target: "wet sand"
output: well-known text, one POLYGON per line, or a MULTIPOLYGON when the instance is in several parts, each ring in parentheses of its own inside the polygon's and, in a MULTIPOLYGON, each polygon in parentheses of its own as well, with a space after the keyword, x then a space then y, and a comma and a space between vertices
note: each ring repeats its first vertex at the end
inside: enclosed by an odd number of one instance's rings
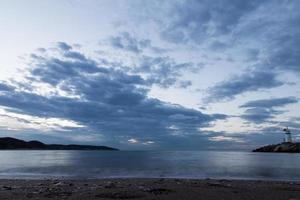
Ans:
POLYGON ((105 199, 109 200, 116 199, 156 200, 201 200, 236 200, 234 199, 244 200, 300 200, 300 182, 255 181, 231 180, 214 180, 210 179, 202 180, 174 179, 103 179, 99 180, 0 180, 0 200, 54 199, 73 199, 80 200, 105 199))

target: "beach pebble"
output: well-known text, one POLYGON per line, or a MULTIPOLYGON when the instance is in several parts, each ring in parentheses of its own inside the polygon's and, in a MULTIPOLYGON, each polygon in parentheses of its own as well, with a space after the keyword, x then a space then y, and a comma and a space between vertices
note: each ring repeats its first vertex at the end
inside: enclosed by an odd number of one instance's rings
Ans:
POLYGON ((61 186, 65 184, 62 182, 55 182, 53 185, 57 186, 61 186))
POLYGON ((154 188, 150 189, 147 189, 143 191, 151 193, 155 195, 167 194, 173 191, 171 191, 171 190, 163 188, 154 188))
POLYGON ((112 183, 113 182, 108 182, 104 187, 109 189, 112 188, 116 188, 116 184, 112 183))
POLYGON ((138 185, 138 189, 144 190, 145 188, 145 186, 141 186, 143 185, 139 186, 138 185))
POLYGON ((12 187, 10 186, 3 186, 3 189, 6 190, 12 190, 12 187))
POLYGON ((215 182, 210 182, 212 183, 207 183, 207 185, 215 187, 232 187, 231 184, 227 184, 215 182))

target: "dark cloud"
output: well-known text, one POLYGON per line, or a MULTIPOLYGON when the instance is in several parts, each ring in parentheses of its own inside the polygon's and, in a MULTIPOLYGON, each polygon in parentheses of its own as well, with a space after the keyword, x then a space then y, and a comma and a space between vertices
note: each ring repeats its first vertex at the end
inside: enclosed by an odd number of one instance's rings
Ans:
MULTIPOLYGON (((300 37, 299 38, 300 32, 300 28, 298 28, 297 32, 290 33, 294 35, 286 34, 288 35, 283 35, 275 39, 277 41, 275 42, 273 41, 271 46, 270 44, 270 50, 269 54, 268 61, 267 61, 271 69, 273 69, 281 71, 289 71, 295 73, 300 73, 300 37)), ((300 13, 299 15, 298 24, 293 25, 299 27, 300 25, 300 13)))
MULTIPOLYGON (((280 74, 290 72, 299 74, 300 70, 300 14, 299 9, 300 5, 299 1, 286 1, 268 0, 264 1, 252 0, 243 1, 235 0, 225 0, 207 1, 190 0, 186 1, 161 1, 148 4, 144 10, 146 16, 145 19, 150 19, 154 21, 160 26, 160 37, 169 42, 176 44, 188 44, 193 46, 197 46, 208 51, 221 52, 230 54, 232 50, 240 49, 236 58, 244 57, 245 66, 251 67, 254 72, 249 75, 249 71, 244 71, 244 75, 237 76, 232 79, 220 82, 215 86, 211 88, 209 100, 215 101, 224 99, 229 100, 242 93, 281 86, 283 83, 275 79, 280 74), (256 80, 261 81, 264 76, 264 81, 255 83, 256 80)), ((140 5, 139 10, 146 6, 140 5)))
POLYGON ((252 49, 247 49, 246 52, 246 61, 251 61, 249 62, 253 61, 257 61, 258 59, 259 53, 260 55, 260 51, 259 49, 251 48, 252 49))
POLYGON ((3 91, 11 91, 15 88, 13 86, 9 85, 8 84, 4 82, 2 84, 0 81, 0 92, 3 91))
POLYGON ((275 0, 271 1, 264 1, 263 6, 259 9, 244 18, 237 29, 233 31, 232 37, 236 39, 239 43, 243 43, 246 45, 253 46, 253 43, 259 45, 255 45, 256 50, 253 49, 255 54, 257 54, 255 51, 262 53, 262 56, 258 61, 256 56, 254 56, 249 60, 262 62, 261 63, 260 67, 266 68, 283 72, 295 72, 299 73, 300 69, 300 59, 299 61, 300 53, 299 47, 300 41, 299 35, 300 33, 300 14, 299 9, 300 5, 300 1, 278 1, 275 0))
POLYGON ((210 43, 210 47, 212 51, 219 51, 224 52, 224 50, 229 46, 223 42, 218 41, 214 41, 210 43))
MULTIPOLYGON (((244 44, 244 46, 253 46, 253 44, 261 44, 246 50, 247 62, 259 63, 254 68, 255 71, 264 71, 265 75, 265 84, 255 83, 253 87, 241 84, 241 88, 237 90, 233 89, 234 92, 232 94, 232 85, 236 86, 237 82, 234 78, 216 85, 213 91, 213 96, 220 96, 229 99, 231 99, 235 93, 237 94, 247 92, 250 90, 254 91, 260 89, 264 89, 276 87, 283 85, 280 82, 276 81, 274 77, 280 74, 290 72, 297 75, 300 71, 300 27, 300 14, 299 10, 300 4, 298 1, 264 1, 262 7, 249 15, 244 15, 244 17, 236 28, 232 27, 232 38, 235 38, 235 45, 244 44), (223 83, 227 84, 222 88, 223 83), (223 89, 228 87, 229 91, 225 89, 223 89), (220 91, 220 95, 216 94, 220 91), (269 13, 270 10, 274 11, 269 13)), ((243 82, 249 82, 246 75, 246 80, 243 82)), ((255 78, 259 81, 259 77, 255 78)))
POLYGON ((167 50, 162 48, 156 47, 152 45, 151 40, 145 39, 138 39, 134 37, 134 36, 127 32, 123 32, 116 36, 110 37, 109 41, 111 46, 116 49, 132 52, 136 53, 138 55, 133 55, 133 58, 137 60, 132 66, 123 66, 123 63, 110 63, 103 59, 102 62, 105 64, 114 65, 114 67, 135 74, 142 75, 145 79, 146 84, 151 85, 155 84, 163 88, 167 88, 173 86, 184 88, 192 85, 192 82, 188 80, 181 80, 182 75, 184 72, 197 71, 202 67, 197 66, 191 62, 184 62, 178 63, 172 58, 168 56, 161 56, 161 52, 166 52, 167 50), (145 52, 149 50, 157 54, 146 53, 145 52))
MULTIPOLYGON (((154 140, 165 135, 180 134, 192 134, 199 133, 198 128, 207 126, 213 121, 226 118, 226 115, 214 114, 205 114, 199 111, 168 103, 155 99, 147 97, 149 88, 149 81, 138 75, 129 74, 123 71, 110 66, 99 66, 96 61, 82 57, 69 57, 65 53, 71 51, 72 48, 62 47, 61 55, 57 57, 49 56, 40 56, 34 57, 34 64, 28 68, 30 74, 25 82, 14 82, 16 90, 11 90, 12 86, 5 83, 1 83, 0 87, 3 88, 0 94, 0 105, 10 112, 45 118, 57 118, 71 120, 87 128, 81 130, 82 134, 91 132, 103 135, 107 141, 114 143, 118 143, 125 137, 141 138, 141 140, 154 140), (48 84, 49 89, 55 90, 45 96, 38 93, 34 84, 48 84), (64 95, 60 94, 62 91, 64 95)), ((158 72, 161 74, 172 72, 169 64, 162 60, 158 59, 157 61, 148 63, 145 67, 151 71, 151 67, 156 64, 167 66, 166 72, 158 72)), ((178 68, 182 68, 186 66, 178 66, 174 66, 178 68)))
POLYGON ((211 1, 207 0, 202 1, 194 0, 190 0, 186 1, 174 1, 170 2, 166 1, 155 4, 157 6, 147 6, 154 9, 148 12, 148 17, 161 23, 161 36, 169 42, 180 43, 197 43, 199 44, 205 41, 209 37, 214 37, 231 33, 234 28, 238 25, 241 18, 256 9, 265 2, 253 0, 252 1, 224 0, 211 1))
POLYGON ((263 89, 268 89, 281 86, 285 83, 277 79, 277 74, 272 72, 260 71, 248 71, 248 72, 238 76, 233 76, 229 79, 219 83, 212 87, 208 89, 208 97, 205 98, 206 103, 207 102, 224 101, 234 99, 236 96, 245 92, 250 92, 257 91, 263 89))
POLYGON ((192 82, 181 80, 179 80, 183 72, 191 71, 195 71, 199 68, 192 63, 177 63, 172 59, 169 57, 158 57, 142 56, 140 59, 140 63, 134 67, 132 71, 135 73, 139 73, 146 74, 147 76, 147 81, 151 84, 156 84, 164 88, 166 88, 176 84, 177 83, 181 86, 185 87, 189 86, 192 82))
POLYGON ((284 97, 286 98, 282 98, 264 99, 260 100, 250 101, 240 106, 240 108, 247 108, 244 114, 240 117, 248 121, 253 122, 258 124, 263 123, 273 118, 277 115, 284 113, 285 112, 277 109, 283 107, 286 105, 296 103, 298 102, 298 99, 294 97, 284 97))
POLYGON ((283 111, 279 111, 274 109, 268 108, 263 108, 259 107, 261 108, 252 108, 246 109, 245 114, 241 115, 241 119, 242 118, 248 121, 259 124, 263 123, 273 118, 277 115, 284 113, 283 111))
POLYGON ((99 73, 108 73, 107 69, 102 67, 98 67, 95 61, 91 60, 87 60, 84 58, 80 60, 78 56, 75 60, 67 60, 59 58, 52 58, 38 57, 34 59, 37 63, 38 67, 29 68, 30 74, 30 78, 37 81, 37 80, 54 85, 58 85, 61 81, 70 79, 71 78, 78 77, 82 76, 82 73, 88 74, 99 73))
POLYGON ((136 38, 131 37, 131 35, 127 32, 123 32, 120 36, 112 37, 110 39, 110 43, 112 47, 119 49, 121 49, 134 52, 136 53, 140 53, 142 50, 140 46, 150 45, 149 44, 149 40, 142 41, 140 42, 135 39, 136 38))
POLYGON ((182 88, 186 88, 192 85, 192 82, 190 81, 180 81, 179 83, 179 87, 182 88))
POLYGON ((66 51, 64 54, 64 55, 66 58, 70 58, 80 60, 86 60, 86 58, 83 54, 73 51, 66 51))
POLYGON ((109 38, 109 43, 113 48, 131 52, 136 53, 138 54, 143 52, 146 50, 150 50, 155 53, 163 53, 167 51, 167 49, 162 48, 153 46, 151 40, 147 39, 138 39, 136 38, 128 32, 123 32, 115 36, 113 36, 109 38))
POLYGON ((249 108, 254 107, 263 108, 267 108, 280 107, 284 106, 288 104, 297 103, 299 100, 295 97, 286 97, 282 98, 278 98, 266 99, 250 101, 240 106, 242 108, 249 108))
POLYGON ((73 47, 68 44, 64 42, 58 42, 57 45, 61 50, 68 51, 72 49, 72 48, 73 47))

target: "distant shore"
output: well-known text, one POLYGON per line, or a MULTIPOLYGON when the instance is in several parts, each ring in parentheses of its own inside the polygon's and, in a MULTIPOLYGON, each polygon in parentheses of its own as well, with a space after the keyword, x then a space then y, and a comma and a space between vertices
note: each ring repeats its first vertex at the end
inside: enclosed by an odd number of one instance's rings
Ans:
POLYGON ((207 179, 203 180, 185 179, 110 179, 88 180, 0 180, 0 200, 12 199, 16 200, 39 199, 103 199, 135 199, 148 200, 152 199, 179 200, 195 200, 199 199, 212 200, 232 200, 239 199, 248 200, 252 199, 277 200, 300 199, 300 182, 260 181, 232 180, 219 180, 207 179))
POLYGON ((99 150, 104 151, 102 150, 109 151, 118 151, 118 149, 110 147, 104 146, 83 145, 73 144, 66 145, 58 144, 45 144, 39 141, 26 141, 10 137, 3 137, 1 138, 0 139, 0 150, 99 150))

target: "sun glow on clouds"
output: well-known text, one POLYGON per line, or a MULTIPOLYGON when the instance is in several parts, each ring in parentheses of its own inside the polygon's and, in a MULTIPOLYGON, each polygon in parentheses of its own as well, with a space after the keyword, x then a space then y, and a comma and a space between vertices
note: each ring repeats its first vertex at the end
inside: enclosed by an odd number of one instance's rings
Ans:
POLYGON ((229 142, 227 141, 231 142, 234 142, 243 143, 245 142, 241 139, 233 137, 227 136, 213 136, 215 137, 210 137, 209 139, 210 141, 219 142, 224 142, 222 141, 229 142))
POLYGON ((136 139, 132 138, 128 140, 128 143, 132 144, 136 144, 149 145, 156 143, 155 142, 150 140, 146 141, 140 141, 136 139))
POLYGON ((70 140, 78 142, 93 142, 102 141, 103 139, 102 135, 98 133, 98 134, 81 135, 73 135, 69 137, 70 140))
POLYGON ((261 126, 258 126, 254 124, 246 123, 245 124, 245 120, 243 120, 237 117, 231 117, 225 120, 221 120, 214 122, 214 124, 210 127, 200 128, 199 131, 205 131, 209 132, 211 131, 220 132, 225 131, 230 135, 241 134, 241 133, 245 134, 253 132, 256 132, 260 130, 261 126))
POLYGON ((71 131, 72 129, 79 128, 84 128, 85 126, 78 123, 74 121, 58 118, 44 118, 27 115, 23 114, 19 114, 5 111, 4 109, 0 108, 0 123, 2 124, 6 124, 7 127, 13 127, 13 129, 11 128, 7 129, 9 130, 24 130, 28 129, 42 131, 42 132, 59 131, 71 131))
POLYGON ((139 143, 139 141, 133 138, 132 138, 128 140, 129 143, 134 144, 139 143))

